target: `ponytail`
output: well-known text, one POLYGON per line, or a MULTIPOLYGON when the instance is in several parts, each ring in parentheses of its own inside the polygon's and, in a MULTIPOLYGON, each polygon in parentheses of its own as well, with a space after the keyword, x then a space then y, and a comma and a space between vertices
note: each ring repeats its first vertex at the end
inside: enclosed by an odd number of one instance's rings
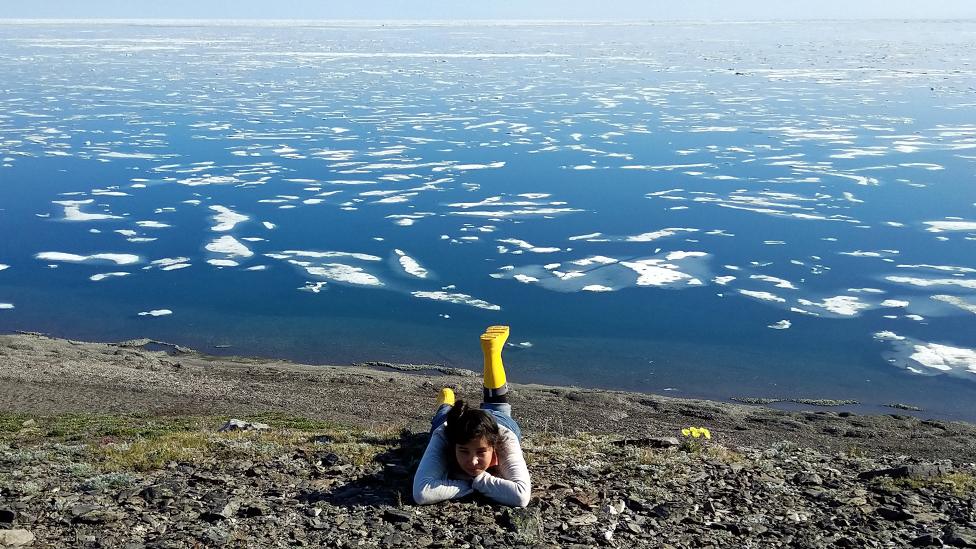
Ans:
POLYGON ((484 437, 492 447, 497 443, 499 436, 499 427, 494 417, 489 413, 483 410, 470 408, 464 400, 458 400, 447 414, 445 432, 448 441, 452 444, 464 444, 476 438, 484 437))

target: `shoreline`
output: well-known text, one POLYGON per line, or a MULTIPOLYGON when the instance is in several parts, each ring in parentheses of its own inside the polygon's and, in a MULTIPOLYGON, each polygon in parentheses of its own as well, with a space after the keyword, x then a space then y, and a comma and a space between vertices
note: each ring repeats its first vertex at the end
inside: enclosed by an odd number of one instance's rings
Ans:
MULTIPOLYGON (((554 373, 551 366, 553 360, 541 358, 544 368, 511 370, 523 384, 601 391, 649 394, 684 400, 698 400, 726 404, 734 403, 763 406, 784 411, 824 410, 862 415, 903 414, 919 418, 953 422, 976 423, 976 411, 964 411, 959 399, 951 400, 953 404, 941 407, 930 399, 920 397, 920 391, 906 393, 883 390, 877 395, 852 390, 846 386, 836 390, 798 387, 781 391, 755 384, 701 383, 692 382, 693 374, 652 384, 638 382, 636 386, 625 376, 614 376, 612 371, 606 376, 583 375, 554 373)), ((161 348, 182 348, 214 361, 240 360, 312 366, 337 366, 350 367, 381 364, 401 366, 419 373, 436 373, 440 369, 463 375, 479 375, 479 371, 467 368, 474 355, 461 357, 457 354, 441 355, 412 351, 397 344, 372 349, 367 345, 352 352, 344 348, 335 353, 295 352, 286 347, 232 343, 224 339, 166 337, 166 342, 150 338, 137 333, 98 335, 91 333, 66 333, 60 330, 33 331, 8 327, 1 335, 30 335, 62 340, 109 344, 145 340, 161 348)), ((518 353, 527 349, 510 343, 507 353, 518 353)), ((520 367, 517 360, 526 360, 519 354, 519 358, 509 357, 516 368, 520 367)), ((480 369, 480 354, 476 362, 480 369)))
MULTIPOLYGON (((299 364, 284 360, 217 356, 146 339, 114 343, 89 343, 25 333, 0 336, 0 407, 7 411, 41 414, 78 413, 117 413, 175 415, 227 415, 278 412, 349 423, 365 428, 392 427, 423 429, 433 411, 435 395, 441 386, 453 386, 459 398, 480 399, 480 378, 473 372, 434 365, 393 365, 375 362, 349 366, 299 364)), ((858 450, 871 454, 894 453, 928 458, 976 461, 976 423, 918 418, 896 408, 886 415, 862 415, 805 401, 789 405, 799 410, 784 410, 753 404, 701 400, 626 391, 513 383, 512 404, 522 429, 570 435, 586 432, 636 438, 680 435, 680 429, 693 425, 708 426, 723 444, 760 448, 781 441, 832 451, 858 450)))

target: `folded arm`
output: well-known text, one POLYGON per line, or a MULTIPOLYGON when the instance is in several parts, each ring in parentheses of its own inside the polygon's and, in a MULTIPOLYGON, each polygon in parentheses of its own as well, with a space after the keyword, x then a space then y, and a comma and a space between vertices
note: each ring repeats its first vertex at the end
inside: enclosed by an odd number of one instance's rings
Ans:
POLYGON ((521 448, 518 439, 509 431, 505 436, 498 450, 500 455, 498 476, 483 472, 473 479, 471 484, 472 488, 497 502, 514 507, 524 507, 528 505, 531 494, 531 481, 521 448))
POLYGON ((463 497, 473 492, 471 481, 449 479, 449 470, 446 456, 449 445, 443 433, 444 429, 441 427, 435 430, 425 451, 414 479, 413 488, 413 497, 415 502, 420 505, 437 503, 443 501, 463 497))

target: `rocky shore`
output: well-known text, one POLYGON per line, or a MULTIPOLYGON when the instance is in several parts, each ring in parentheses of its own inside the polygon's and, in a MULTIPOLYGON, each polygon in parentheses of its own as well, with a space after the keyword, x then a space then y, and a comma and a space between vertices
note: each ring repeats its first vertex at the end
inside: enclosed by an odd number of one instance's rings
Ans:
POLYGON ((811 410, 785 412, 752 405, 683 400, 644 394, 523 385, 514 385, 513 404, 526 436, 523 446, 533 479, 533 498, 527 509, 507 509, 476 498, 421 508, 409 501, 412 473, 426 443, 427 423, 437 389, 443 385, 476 399, 480 380, 462 372, 379 364, 360 366, 312 366, 239 358, 219 358, 146 341, 106 344, 75 342, 34 335, 13 335, 0 338, 0 546, 66 547, 324 546, 329 547, 629 547, 976 547, 976 428, 968 424, 926 420, 909 415, 861 416, 810 406, 811 410), (711 440, 682 438, 682 427, 708 426, 711 440), (240 419, 236 429, 220 430, 230 418, 240 419))

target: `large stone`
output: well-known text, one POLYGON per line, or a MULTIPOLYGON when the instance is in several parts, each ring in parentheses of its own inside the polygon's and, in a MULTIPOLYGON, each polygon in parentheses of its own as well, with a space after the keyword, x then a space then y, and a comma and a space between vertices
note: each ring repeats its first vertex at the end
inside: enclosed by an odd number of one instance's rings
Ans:
POLYGON ((913 514, 904 509, 889 507, 879 507, 876 512, 885 519, 893 521, 899 521, 908 520, 914 518, 913 514))
POLYGON ((240 508, 240 502, 234 499, 219 496, 208 498, 211 502, 206 511, 201 514, 201 518, 209 522, 215 522, 228 519, 235 516, 240 508))
POLYGON ((122 514, 116 510, 91 504, 76 504, 71 508, 72 522, 88 524, 100 524, 118 521, 122 518, 122 514))
POLYGON ((542 540, 543 532, 543 526, 540 512, 537 508, 531 507, 529 508, 512 508, 506 509, 502 516, 503 525, 515 533, 520 543, 527 544, 532 544, 537 543, 542 540))
POLYGON ((264 423, 252 422, 236 419, 231 419, 219 429, 220 432, 239 431, 258 431, 269 430, 270 426, 264 423))
POLYGON ((9 530, 0 530, 0 547, 7 548, 13 548, 24 547, 32 544, 36 538, 30 531, 22 529, 11 529, 9 530))
POLYGON ((957 547, 961 547, 976 548, 976 532, 955 528, 953 528, 946 531, 943 538, 946 545, 957 547))
POLYGON ((940 477, 952 472, 948 466, 941 464, 912 464, 891 468, 871 470, 860 473, 857 478, 864 480, 868 480, 884 476, 895 478, 919 478, 923 479, 940 477))

